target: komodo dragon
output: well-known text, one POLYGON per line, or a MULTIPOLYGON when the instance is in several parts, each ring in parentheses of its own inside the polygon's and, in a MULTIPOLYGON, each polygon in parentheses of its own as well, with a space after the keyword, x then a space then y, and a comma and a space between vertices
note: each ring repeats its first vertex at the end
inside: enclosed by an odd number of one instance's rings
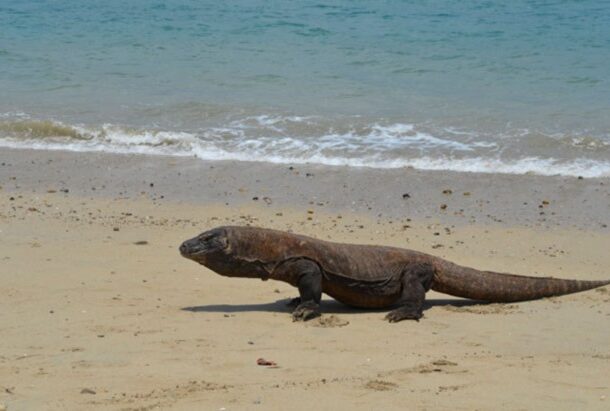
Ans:
POLYGON ((610 284, 610 281, 586 281, 522 276, 478 270, 461 266, 431 255, 411 250, 382 246, 335 243, 275 230, 251 227, 224 226, 212 229, 182 243, 179 250, 183 256, 201 264, 223 276, 268 279, 284 281, 298 288, 300 296, 294 300, 293 320, 307 320, 320 315, 319 306, 322 292, 347 305, 366 308, 383 308, 397 306, 385 316, 391 323, 409 319, 420 320, 426 292, 430 289, 455 296, 490 302, 513 302, 574 293, 610 284))

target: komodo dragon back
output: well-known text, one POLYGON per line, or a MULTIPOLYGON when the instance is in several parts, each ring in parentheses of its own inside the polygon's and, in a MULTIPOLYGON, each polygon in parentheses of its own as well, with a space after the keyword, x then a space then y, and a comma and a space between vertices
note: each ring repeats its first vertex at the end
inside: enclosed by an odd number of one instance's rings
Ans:
POLYGON ((279 263, 286 260, 304 257, 314 261, 322 267, 326 272, 350 278, 354 280, 372 281, 385 279, 393 273, 391 268, 400 266, 400 262, 407 258, 414 260, 431 257, 423 253, 393 247, 339 243, 321 240, 306 236, 274 230, 251 227, 240 227, 226 226, 229 243, 233 245, 231 251, 238 258, 250 261, 260 261, 264 263, 279 263))

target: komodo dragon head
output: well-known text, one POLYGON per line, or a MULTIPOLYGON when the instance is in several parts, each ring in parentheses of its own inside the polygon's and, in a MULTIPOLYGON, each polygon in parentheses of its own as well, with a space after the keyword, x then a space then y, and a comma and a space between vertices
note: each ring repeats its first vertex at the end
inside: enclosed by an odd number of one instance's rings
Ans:
POLYGON ((231 227, 220 227, 204 232, 193 238, 185 241, 180 245, 179 250, 182 256, 207 267, 221 275, 231 277, 261 278, 266 281, 269 277, 269 272, 260 261, 248 258, 247 248, 243 245, 260 243, 260 239, 255 236, 244 236, 248 240, 243 242, 241 230, 231 227))
POLYGON ((212 230, 206 231, 191 239, 185 241, 180 245, 179 249, 182 256, 205 265, 205 263, 209 256, 215 254, 222 253, 228 248, 228 241, 225 230, 222 228, 217 228, 212 230))

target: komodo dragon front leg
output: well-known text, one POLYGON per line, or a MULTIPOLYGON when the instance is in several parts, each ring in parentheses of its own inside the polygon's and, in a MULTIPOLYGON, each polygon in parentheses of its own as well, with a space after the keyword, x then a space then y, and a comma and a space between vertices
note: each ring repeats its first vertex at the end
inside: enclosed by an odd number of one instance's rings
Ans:
POLYGON ((305 321, 320 316, 320 304, 322 293, 322 273, 318 264, 310 260, 303 258, 288 261, 282 264, 276 275, 281 279, 296 283, 299 291, 299 297, 292 300, 289 304, 289 306, 295 307, 292 315, 293 321, 305 321))
POLYGON ((413 263, 406 266, 401 275, 401 282, 402 284, 401 295, 398 302, 400 306, 396 309, 388 313, 385 318, 390 322, 396 322, 409 319, 418 321, 423 315, 423 307, 425 299, 425 294, 431 287, 434 274, 434 269, 432 265, 428 263, 413 263))

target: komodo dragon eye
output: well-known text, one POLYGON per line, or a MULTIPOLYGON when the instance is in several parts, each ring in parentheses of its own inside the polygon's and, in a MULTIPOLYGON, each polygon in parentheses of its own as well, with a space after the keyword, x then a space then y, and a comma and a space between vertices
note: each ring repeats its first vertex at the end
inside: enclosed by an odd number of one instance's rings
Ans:
POLYGON ((222 233, 219 231, 214 230, 214 231, 202 233, 199 237, 200 242, 211 242, 217 240, 221 237, 222 237, 222 233))
POLYGON ((215 236, 214 234, 206 233, 199 236, 199 240, 202 242, 206 242, 210 240, 215 236))
POLYGON ((221 249, 227 247, 227 241, 226 236, 224 232, 220 230, 212 230, 214 231, 204 233, 200 235, 199 240, 201 242, 209 249, 221 249))

